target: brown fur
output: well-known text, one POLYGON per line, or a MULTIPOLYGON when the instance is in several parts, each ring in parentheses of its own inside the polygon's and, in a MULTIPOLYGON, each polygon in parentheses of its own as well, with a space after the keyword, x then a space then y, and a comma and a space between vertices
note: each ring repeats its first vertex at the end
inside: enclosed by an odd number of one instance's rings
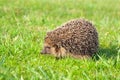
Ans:
POLYGON ((69 55, 74 57, 78 57, 91 56, 97 52, 99 43, 98 42, 98 34, 93 24, 88 21, 83 19, 75 19, 70 21, 69 21, 66 23, 62 25, 58 28, 50 32, 48 32, 46 37, 45 38, 44 48, 42 52, 43 53, 49 53, 53 54, 57 57, 63 57, 69 55), (47 47, 49 47, 48 51, 47 48, 47 47))

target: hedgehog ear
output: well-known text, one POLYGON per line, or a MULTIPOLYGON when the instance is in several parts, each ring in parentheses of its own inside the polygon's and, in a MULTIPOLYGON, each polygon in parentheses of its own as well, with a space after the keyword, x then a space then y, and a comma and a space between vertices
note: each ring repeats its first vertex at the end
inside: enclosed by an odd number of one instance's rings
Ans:
POLYGON ((53 47, 55 47, 55 51, 58 52, 60 48, 57 44, 54 44, 53 47))

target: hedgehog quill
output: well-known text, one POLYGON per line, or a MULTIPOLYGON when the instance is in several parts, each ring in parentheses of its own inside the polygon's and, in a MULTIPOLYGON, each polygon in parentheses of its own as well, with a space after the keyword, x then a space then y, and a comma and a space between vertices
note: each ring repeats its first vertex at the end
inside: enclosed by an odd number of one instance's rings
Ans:
POLYGON ((61 25, 61 26, 54 30, 49 32, 47 32, 47 34, 44 40, 44 47, 42 51, 41 50, 41 54, 53 54, 56 58, 60 58, 68 56, 68 55, 76 58, 90 57, 98 51, 99 44, 98 39, 98 34, 96 29, 94 25, 90 22, 84 19, 75 19, 71 20, 61 25))

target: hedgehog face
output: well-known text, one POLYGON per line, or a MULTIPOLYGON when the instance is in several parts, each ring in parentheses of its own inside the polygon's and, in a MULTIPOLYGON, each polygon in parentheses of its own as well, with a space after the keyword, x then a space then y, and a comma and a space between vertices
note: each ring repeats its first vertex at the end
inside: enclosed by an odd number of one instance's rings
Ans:
POLYGON ((44 47, 41 53, 42 54, 55 54, 57 49, 57 47, 55 43, 53 45, 53 43, 47 36, 44 41, 46 41, 44 43, 44 47))
POLYGON ((41 54, 50 54, 51 52, 51 47, 46 45, 45 45, 43 50, 42 50, 41 54))
POLYGON ((42 54, 51 54, 58 58, 61 57, 65 56, 66 55, 66 51, 63 47, 56 45, 58 44, 53 44, 51 40, 50 39, 46 37, 45 40, 44 47, 41 53, 42 54))
POLYGON ((53 50, 52 44, 51 46, 52 43, 50 39, 46 37, 45 40, 44 47, 41 53, 42 54, 48 54, 52 53, 52 48, 53 50))

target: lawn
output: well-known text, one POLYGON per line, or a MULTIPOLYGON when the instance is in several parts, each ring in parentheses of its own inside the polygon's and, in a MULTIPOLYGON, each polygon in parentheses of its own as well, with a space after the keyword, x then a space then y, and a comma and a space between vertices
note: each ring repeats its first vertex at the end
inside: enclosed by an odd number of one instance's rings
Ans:
POLYGON ((0 0, 0 80, 120 80, 120 0, 0 0), (67 21, 76 18, 84 18, 89 20, 92 21, 96 28, 99 34, 99 44, 100 44, 98 53, 97 54, 93 59, 83 59, 85 60, 71 58, 67 58, 59 60, 56 60, 53 56, 49 55, 41 55, 40 52, 42 50, 43 46, 44 38, 46 34, 46 32, 54 29, 58 26, 67 21))

